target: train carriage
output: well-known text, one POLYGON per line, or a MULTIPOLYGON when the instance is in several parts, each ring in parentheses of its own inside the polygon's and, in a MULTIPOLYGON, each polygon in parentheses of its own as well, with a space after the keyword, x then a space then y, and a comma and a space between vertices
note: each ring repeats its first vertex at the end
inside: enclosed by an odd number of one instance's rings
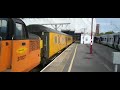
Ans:
POLYGON ((120 33, 116 34, 114 36, 114 47, 115 49, 119 49, 120 51, 120 33))
POLYGON ((109 46, 118 50, 120 50, 120 33, 113 33, 115 34, 110 34, 102 35, 98 37, 99 36, 95 36, 94 40, 95 38, 95 41, 93 42, 98 43, 98 41, 102 44, 109 46))
POLYGON ((73 40, 72 36, 66 34, 59 31, 56 31, 50 28, 37 24, 32 24, 34 25, 28 25, 27 28, 29 32, 37 35, 40 36, 43 41, 43 49, 40 51, 43 53, 42 55, 43 61, 42 59, 42 63, 46 62, 45 63, 49 61, 50 59, 51 58, 57 53, 63 49, 71 44, 72 44, 73 40))

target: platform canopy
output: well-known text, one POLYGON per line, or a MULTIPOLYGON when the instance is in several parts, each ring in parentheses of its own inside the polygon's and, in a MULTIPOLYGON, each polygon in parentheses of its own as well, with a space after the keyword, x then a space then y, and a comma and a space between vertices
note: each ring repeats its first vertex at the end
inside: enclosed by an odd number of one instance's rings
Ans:
MULTIPOLYGON (((81 33, 81 32, 90 34, 91 32, 91 22, 92 18, 22 18, 22 19, 25 23, 26 25, 35 24, 58 24, 59 26, 59 23, 71 23, 67 25, 61 25, 58 29, 58 31, 64 30, 68 30, 75 31, 77 33, 81 33)), ((96 29, 96 20, 94 17, 93 22, 93 33, 95 33, 96 29)), ((43 25, 51 28, 53 28, 53 26, 49 25, 43 25)))

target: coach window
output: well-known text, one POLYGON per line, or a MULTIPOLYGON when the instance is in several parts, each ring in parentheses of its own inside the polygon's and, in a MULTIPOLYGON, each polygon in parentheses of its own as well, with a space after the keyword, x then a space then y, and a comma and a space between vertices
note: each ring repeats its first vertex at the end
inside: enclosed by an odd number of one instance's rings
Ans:
POLYGON ((104 41, 104 38, 102 38, 102 41, 104 41))
POLYGON ((101 41, 103 41, 103 38, 101 38, 101 41))
POLYGON ((60 37, 58 35, 58 44, 60 44, 60 37))
POLYGON ((55 36, 55 40, 54 38, 55 41, 55 44, 57 44, 57 36, 55 36))
POLYGON ((8 35, 7 28, 7 21, 5 20, 0 20, 0 35, 4 41, 5 40, 6 40, 8 35))
POLYGON ((63 37, 62 39, 63 45, 65 43, 65 39, 63 37))
POLYGON ((22 24, 16 23, 15 32, 15 39, 19 40, 26 39, 26 34, 25 29, 22 24))
POLYGON ((67 36, 66 38, 66 43, 67 41, 67 36))
POLYGON ((115 41, 117 42, 119 40, 118 36, 116 36, 115 41))

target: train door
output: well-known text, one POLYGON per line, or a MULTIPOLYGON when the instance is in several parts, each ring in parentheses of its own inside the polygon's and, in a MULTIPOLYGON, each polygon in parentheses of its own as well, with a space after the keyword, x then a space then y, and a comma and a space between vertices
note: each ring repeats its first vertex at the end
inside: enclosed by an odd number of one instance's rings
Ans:
POLYGON ((60 37, 60 35, 58 35, 58 51, 62 50, 61 49, 60 37))
POLYGON ((11 53, 11 41, 10 32, 8 28, 8 20, 6 19, 1 19, 0 17, 0 72, 4 71, 8 68, 10 68, 11 53))
POLYGON ((117 39, 116 35, 113 35, 113 43, 116 43, 116 39, 117 39))
POLYGON ((49 58, 49 33, 48 32, 44 32, 43 41, 43 48, 44 58, 49 58))
POLYGON ((27 69, 30 62, 29 58, 28 54, 29 56, 29 40, 27 39, 28 37, 27 32, 25 28, 24 24, 21 23, 23 22, 15 21, 14 22, 14 32, 12 42, 12 48, 13 46, 12 51, 12 71, 15 72, 28 71, 24 69, 27 69))
POLYGON ((46 56, 47 58, 48 46, 48 37, 46 32, 45 41, 45 48, 46 56))

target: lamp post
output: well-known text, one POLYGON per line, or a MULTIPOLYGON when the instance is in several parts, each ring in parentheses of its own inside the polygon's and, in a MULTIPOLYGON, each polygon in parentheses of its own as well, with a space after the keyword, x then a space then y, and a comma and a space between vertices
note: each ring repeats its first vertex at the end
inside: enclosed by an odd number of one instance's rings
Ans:
POLYGON ((91 28, 91 39, 90 50, 90 54, 92 54, 92 39, 93 27, 93 19, 92 17, 91 28))

